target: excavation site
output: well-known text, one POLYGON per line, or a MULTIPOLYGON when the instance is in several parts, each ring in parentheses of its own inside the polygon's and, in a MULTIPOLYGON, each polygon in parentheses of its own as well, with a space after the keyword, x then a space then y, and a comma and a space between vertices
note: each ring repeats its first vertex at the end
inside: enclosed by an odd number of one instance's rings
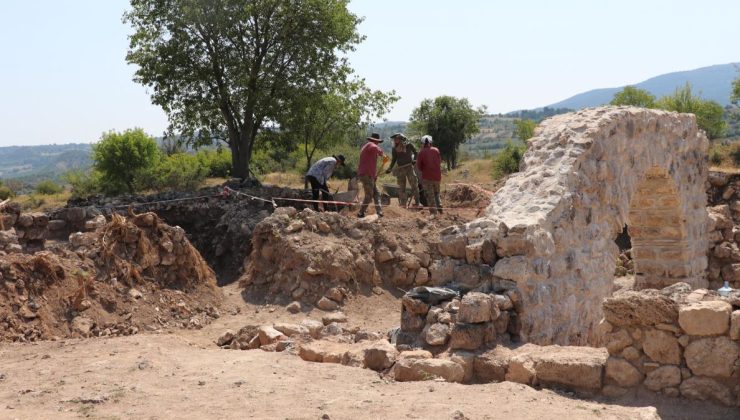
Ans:
POLYGON ((552 117, 539 124, 519 167, 496 191, 472 183, 448 185, 441 195, 445 208, 441 214, 384 204, 383 217, 373 214, 358 219, 356 205, 315 212, 310 191, 234 181, 192 192, 71 200, 65 207, 48 212, 24 212, 16 203, 3 202, 0 241, 0 418, 517 418, 739 418, 740 410, 740 175, 708 171, 708 141, 692 115, 630 107, 600 107, 552 117), (730 292, 718 291, 727 282, 730 292))

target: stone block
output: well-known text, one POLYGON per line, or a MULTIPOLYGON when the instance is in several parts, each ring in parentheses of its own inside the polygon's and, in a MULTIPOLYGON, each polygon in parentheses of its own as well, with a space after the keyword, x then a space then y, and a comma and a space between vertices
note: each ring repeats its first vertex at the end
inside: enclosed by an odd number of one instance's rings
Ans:
POLYGON ((465 374, 463 367, 459 364, 453 361, 444 359, 421 359, 399 358, 395 364, 391 372, 395 380, 401 382, 431 380, 437 378, 441 378, 448 382, 463 382, 465 374))
POLYGON ((491 321, 491 315, 493 302, 491 296, 487 294, 478 292, 470 292, 463 296, 460 305, 458 315, 458 322, 469 323, 479 323, 491 321))
POLYGON ((642 379, 642 375, 637 368, 627 361, 623 359, 613 357, 609 357, 606 364, 605 374, 607 379, 613 381, 618 385, 622 387, 633 387, 640 383, 642 379))
POLYGON ((681 350, 678 341, 673 334, 667 332, 654 329, 650 329, 645 332, 645 339, 643 343, 643 350, 648 357, 652 360, 658 363, 680 365, 681 357, 681 350))
POLYGON ((736 362, 740 356, 740 346, 725 336, 714 338, 704 338, 691 342, 686 348, 684 356, 686 360, 686 364, 691 370, 694 375, 725 378, 729 378, 732 376, 734 367, 736 362))
POLYGON ((668 297, 655 293, 631 291, 626 291, 616 296, 605 299, 603 303, 604 316, 607 321, 616 326, 634 326, 639 325, 646 326, 650 326, 663 323, 666 324, 674 324, 678 318, 678 307, 676 303, 668 297))
POLYGON ((363 352, 364 367, 377 371, 381 371, 390 368, 395 362, 398 355, 398 352, 394 346, 385 340, 378 340, 364 347, 363 352))
POLYGON ((731 317, 730 336, 732 340, 740 340, 740 310, 732 311, 731 317))
POLYGON ((600 390, 602 386, 602 378, 608 355, 605 349, 585 347, 562 346, 549 346, 547 351, 534 356, 536 376, 540 384, 555 384, 588 391, 600 390))
POLYGON ((679 388, 682 396, 689 399, 704 400, 711 400, 716 401, 728 406, 734 405, 735 400, 730 389, 721 383, 711 378, 701 377, 694 376, 682 382, 679 388))
POLYGON ((451 329, 449 325, 440 323, 434 323, 425 327, 423 333, 423 338, 428 345, 435 346, 445 345, 450 335, 451 329))
POLYGON ((471 324, 457 322, 451 330, 450 346, 452 349, 477 350, 486 343, 492 341, 495 337, 495 331, 492 323, 485 323, 471 324))
POLYGON ((729 328, 730 316, 733 307, 728 303, 723 301, 702 301, 683 306, 679 310, 678 323, 687 334, 695 336, 708 336, 725 334, 729 328))
POLYGON ((494 267, 494 276, 514 281, 518 283, 526 281, 529 273, 529 260, 523 256, 515 256, 511 257, 503 258, 497 261, 494 267))
POLYGON ((507 348, 499 346, 475 357, 473 366, 474 376, 477 381, 486 383, 489 382, 499 382, 504 381, 512 352, 507 348))
POLYGON ((644 382, 645 387, 656 392, 668 387, 676 387, 681 383, 682 377, 680 368, 676 366, 662 366, 648 373, 644 382))

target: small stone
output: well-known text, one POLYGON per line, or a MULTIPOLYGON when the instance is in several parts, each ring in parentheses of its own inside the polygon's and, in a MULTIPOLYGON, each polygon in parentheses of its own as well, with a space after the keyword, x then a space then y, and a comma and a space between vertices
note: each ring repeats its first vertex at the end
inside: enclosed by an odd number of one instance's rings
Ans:
POLYGON ((346 323, 348 320, 346 315, 342 312, 333 312, 335 313, 324 314, 326 315, 322 316, 322 321, 324 325, 328 325, 332 323, 346 323))
POLYGON ((271 326, 263 326, 259 328, 258 333, 260 343, 260 347, 267 345, 272 344, 279 340, 286 338, 282 333, 271 326))
POLYGON ((643 345, 643 350, 647 356, 655 362, 678 365, 681 360, 681 351, 677 339, 670 333, 663 331, 651 329, 646 331, 645 338, 643 345))
POLYGON ((137 299, 141 299, 143 296, 143 294, 138 290, 134 288, 130 288, 128 292, 129 297, 136 300, 137 299))
POLYGON ((298 335, 309 334, 309 329, 302 325, 293 324, 289 323, 280 322, 273 324, 273 328, 288 337, 292 337, 298 335))
POLYGON ((295 301, 290 304, 286 306, 286 310, 290 313, 295 314, 299 313, 301 310, 301 306, 300 302, 296 301, 295 301))
POLYGON ((691 370, 694 375, 727 378, 732 377, 735 362, 740 356, 740 347, 726 336, 714 338, 705 338, 694 341, 687 346, 684 355, 687 365, 691 370))
POLYGON ((339 306, 336 302, 325 297, 322 297, 317 303, 317 307, 325 311, 332 311, 336 310, 340 307, 339 306))
POLYGON ((730 338, 733 340, 740 340, 740 310, 736 310, 732 312, 731 317, 730 338))
POLYGON ((639 359, 641 355, 639 349, 638 351, 635 347, 629 346, 622 351, 622 357, 627 360, 631 361, 635 361, 639 359))
POLYGON ((626 347, 633 343, 628 331, 621 329, 616 332, 607 334, 607 343, 606 347, 610 355, 617 355, 626 347))
POLYGON ((226 330, 217 340, 217 345, 220 347, 231 343, 235 336, 234 332, 231 330, 226 330))
POLYGON ((339 288, 335 287, 328 290, 325 295, 328 298, 340 304, 341 304, 344 298, 344 294, 339 288))

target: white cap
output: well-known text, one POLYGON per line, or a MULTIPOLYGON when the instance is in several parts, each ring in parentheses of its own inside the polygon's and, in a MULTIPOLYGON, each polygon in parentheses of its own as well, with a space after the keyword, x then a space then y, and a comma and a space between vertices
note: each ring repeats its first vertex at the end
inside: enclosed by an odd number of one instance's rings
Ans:
POLYGON ((429 144, 433 143, 433 141, 432 136, 428 135, 424 135, 421 139, 422 144, 429 144))

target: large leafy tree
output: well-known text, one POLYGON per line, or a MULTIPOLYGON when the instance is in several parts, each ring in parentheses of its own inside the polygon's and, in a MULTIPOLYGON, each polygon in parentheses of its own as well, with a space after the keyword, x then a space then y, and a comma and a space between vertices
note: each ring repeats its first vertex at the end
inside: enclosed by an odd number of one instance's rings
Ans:
POLYGON ((479 122, 485 113, 485 107, 473 108, 467 98, 458 98, 450 96, 440 96, 434 99, 424 99, 419 107, 415 108, 412 112, 409 125, 410 132, 417 135, 428 134, 433 137, 435 146, 439 149, 448 169, 454 169, 457 165, 457 153, 459 145, 471 138, 479 132, 479 122))
POLYGON ((305 157, 307 168, 311 166, 316 150, 325 150, 346 140, 360 129, 370 124, 372 120, 381 118, 398 99, 394 92, 373 91, 366 86, 363 80, 359 79, 345 83, 336 84, 320 91, 306 91, 291 101, 291 112, 281 122, 281 135, 291 144, 295 144, 301 148, 305 157))
POLYGON ((135 76, 136 81, 152 89, 152 102, 161 106, 168 115, 171 130, 194 144, 210 143, 217 139, 225 141, 232 151, 233 176, 249 178, 250 162, 260 130, 268 123, 276 124, 284 117, 291 100, 306 90, 315 90, 324 84, 343 83, 351 73, 346 56, 362 38, 355 30, 361 19, 347 9, 348 0, 131 0, 131 8, 123 17, 133 27, 127 61, 138 66, 135 76))
POLYGON ((613 105, 628 105, 647 108, 655 108, 656 97, 646 90, 641 89, 631 86, 627 86, 615 94, 610 104, 613 105))
POLYGON ((659 99, 656 103, 656 107, 665 110, 683 113, 693 113, 696 117, 697 125, 704 130, 709 139, 715 139, 723 136, 727 127, 727 123, 723 120, 724 110, 722 106, 715 101, 701 99, 701 98, 693 93, 690 84, 686 83, 684 87, 676 89, 674 94, 665 96, 659 99))

